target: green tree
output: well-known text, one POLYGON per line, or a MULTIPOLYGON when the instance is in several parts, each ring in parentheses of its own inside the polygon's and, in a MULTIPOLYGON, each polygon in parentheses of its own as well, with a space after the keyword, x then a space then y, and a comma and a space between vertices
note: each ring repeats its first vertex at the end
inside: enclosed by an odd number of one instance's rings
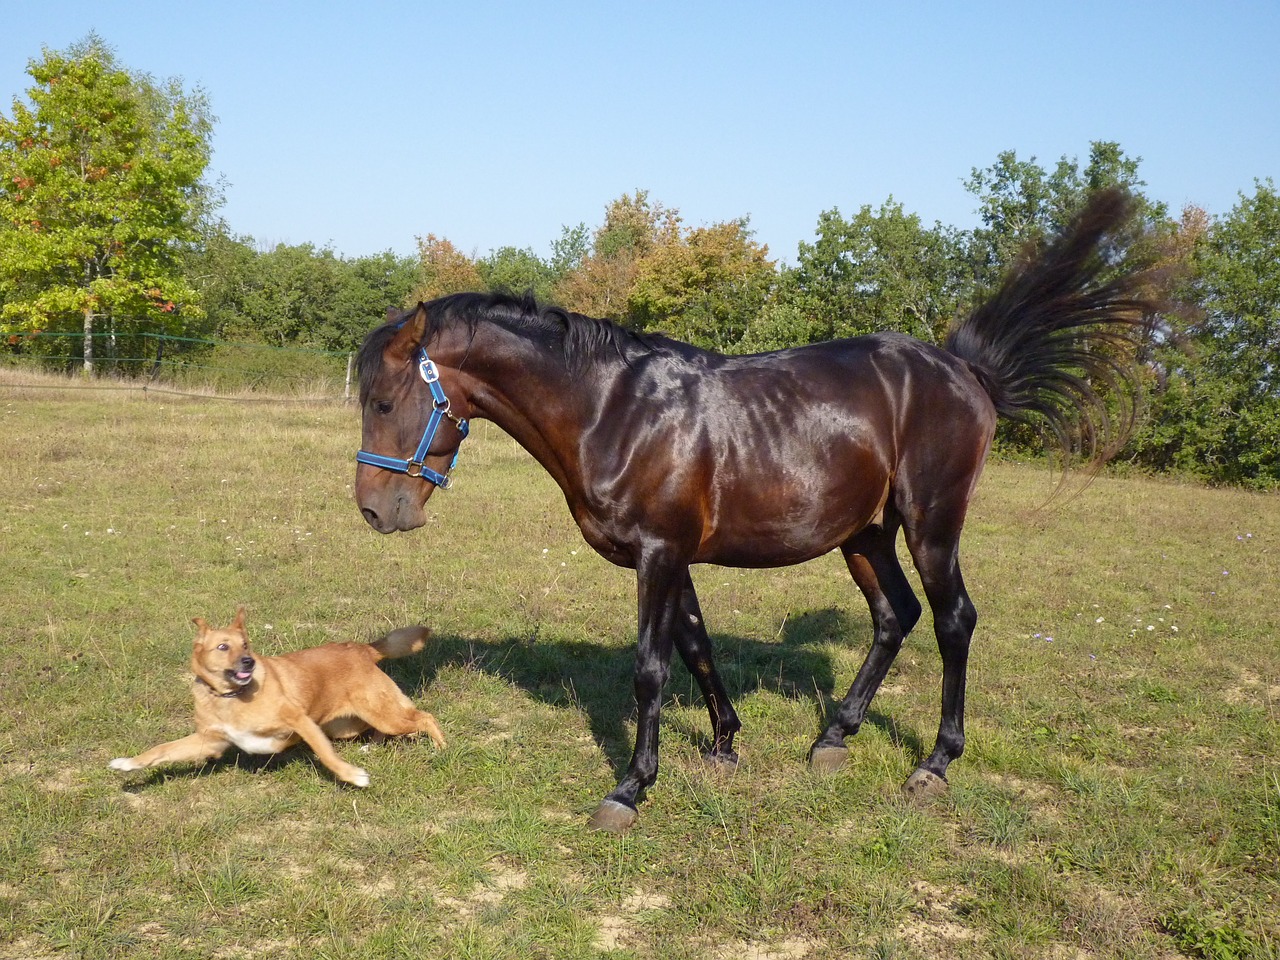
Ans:
POLYGON ((127 72, 100 38, 92 35, 64 53, 47 50, 27 67, 35 85, 28 90, 28 103, 15 99, 11 118, 0 115, 0 287, 5 291, 0 323, 9 334, 84 331, 84 371, 94 370, 96 339, 105 337, 106 354, 138 355, 129 340, 145 332, 179 332, 201 315, 197 294, 183 274, 184 251, 197 240, 199 222, 217 199, 202 179, 209 160, 212 119, 204 94, 184 92, 177 80, 158 85, 148 76, 127 72))
POLYGON ((1155 354, 1163 383, 1151 401, 1149 422, 1134 440, 1134 457, 1155 468, 1188 471, 1213 482, 1264 487, 1280 486, 1280 199, 1272 180, 1256 182, 1254 196, 1244 196, 1226 218, 1193 231, 1194 244, 1184 297, 1199 306, 1199 313, 1182 338, 1167 343, 1155 354))
POLYGON ((982 225, 971 232, 968 242, 968 257, 974 281, 979 288, 993 287, 1024 247, 1064 228, 1093 191, 1110 186, 1123 186, 1137 198, 1140 213, 1135 219, 1133 240, 1140 236, 1144 227, 1168 218, 1165 205, 1149 201, 1141 191, 1145 184, 1139 177, 1140 158, 1128 158, 1118 143, 1110 141, 1091 142, 1088 162, 1082 169, 1077 158, 1061 157, 1052 171, 1045 170, 1033 158, 1023 161, 1011 150, 1000 153, 992 166, 973 170, 964 185, 978 200, 982 225))
POLYGON ((563 226, 560 238, 553 242, 550 266, 554 282, 559 283, 572 271, 578 269, 590 250, 590 234, 585 223, 580 223, 572 227, 563 226))
POLYGON ((531 293, 540 300, 548 298, 554 283, 553 269, 530 249, 523 249, 507 246, 493 251, 476 263, 480 277, 486 288, 492 291, 518 295, 531 293))
POLYGON ((765 302, 776 277, 775 263, 768 259, 768 248, 755 243, 746 218, 669 234, 637 261, 636 274, 628 300, 630 324, 642 330, 658 330, 707 348, 723 351, 734 349, 765 302))
POLYGON ((629 301, 638 274, 640 261, 658 245, 679 236, 679 213, 649 199, 648 191, 638 190, 632 195, 624 194, 607 206, 603 223, 593 234, 590 251, 581 257, 578 266, 562 276, 553 289, 552 297, 565 308, 588 315, 629 323, 629 301))
POLYGON ((339 285, 329 323, 313 331, 313 342, 327 350, 342 351, 355 349, 373 324, 385 317, 387 309, 407 305, 417 278, 417 263, 414 258, 398 256, 389 250, 378 254, 340 261, 339 285))
MULTIPOLYGON (((250 276, 241 288, 235 316, 223 329, 223 336, 281 346, 292 345, 317 346, 318 331, 334 326, 335 305, 342 286, 341 263, 330 248, 318 249, 308 242, 300 245, 277 244, 274 248, 258 253, 250 276)), ((375 319, 385 314, 385 306, 373 314, 375 319)))
POLYGON ((750 328, 743 346, 752 349, 765 349, 889 330, 906 333, 928 342, 938 342, 954 314, 960 293, 958 242, 954 233, 940 226, 925 228, 916 215, 906 213, 902 205, 890 198, 876 210, 866 204, 852 219, 845 219, 836 208, 820 214, 814 243, 800 243, 797 266, 781 282, 777 297, 750 328))

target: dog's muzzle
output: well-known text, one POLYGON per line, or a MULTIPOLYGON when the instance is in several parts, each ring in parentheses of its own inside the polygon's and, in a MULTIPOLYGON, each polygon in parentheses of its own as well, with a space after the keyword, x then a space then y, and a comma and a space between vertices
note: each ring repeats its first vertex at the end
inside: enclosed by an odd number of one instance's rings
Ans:
POLYGON ((252 679, 254 669, 256 665, 256 661, 252 657, 244 656, 240 661, 237 667, 229 671, 234 682, 242 686, 248 684, 252 679))

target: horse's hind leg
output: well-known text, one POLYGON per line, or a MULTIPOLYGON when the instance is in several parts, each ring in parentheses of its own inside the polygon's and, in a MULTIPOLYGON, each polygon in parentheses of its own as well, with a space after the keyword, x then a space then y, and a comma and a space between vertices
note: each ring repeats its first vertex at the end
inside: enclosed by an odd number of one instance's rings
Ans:
POLYGON ((682 660, 698 684, 709 713, 712 730, 712 741, 706 756, 706 761, 714 766, 730 768, 736 766, 738 758, 733 748, 733 740, 741 725, 714 663, 713 654, 691 576, 686 572, 675 629, 674 645, 682 660))
POLYGON ((905 783, 903 789, 910 796, 922 797, 942 793, 946 788, 946 772, 949 764, 963 753, 965 741, 964 730, 965 691, 968 654, 977 619, 976 610, 965 588, 958 561, 959 534, 914 535, 908 528, 907 540, 933 614, 936 636, 943 667, 941 715, 935 748, 905 783))
POLYGON ((844 739, 857 733, 873 698, 907 635, 919 619, 921 607, 906 578, 896 556, 895 543, 898 525, 890 519, 884 526, 868 528, 843 546, 842 550, 851 575, 868 602, 874 625, 874 636, 871 648, 850 689, 831 722, 811 747, 809 761, 814 770, 829 771, 839 767, 847 757, 844 739))

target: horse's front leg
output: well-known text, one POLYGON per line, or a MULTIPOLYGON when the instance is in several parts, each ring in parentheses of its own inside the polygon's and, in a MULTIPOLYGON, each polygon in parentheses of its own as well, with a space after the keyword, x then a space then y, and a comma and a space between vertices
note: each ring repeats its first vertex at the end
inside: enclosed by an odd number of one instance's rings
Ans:
POLYGON ((635 748, 629 766, 616 787, 599 805, 589 821, 592 827, 612 832, 621 832, 633 825, 638 816, 637 804, 644 792, 656 779, 658 766, 659 718, 662 695, 669 673, 675 630, 675 621, 680 609, 681 594, 688 574, 687 566, 653 559, 637 565, 639 624, 634 676, 635 695, 638 711, 635 748))

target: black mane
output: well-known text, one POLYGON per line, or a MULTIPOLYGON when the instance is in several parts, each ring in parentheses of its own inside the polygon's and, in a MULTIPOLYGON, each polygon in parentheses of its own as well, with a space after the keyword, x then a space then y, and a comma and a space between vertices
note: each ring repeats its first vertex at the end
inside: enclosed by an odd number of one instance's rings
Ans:
MULTIPOLYGON (((553 305, 541 305, 531 296, 515 296, 507 294, 467 292, 447 295, 425 303, 428 323, 421 345, 429 341, 438 330, 460 323, 473 333, 478 323, 487 322, 522 331, 533 337, 543 337, 558 345, 570 370, 576 372, 606 357, 615 357, 627 362, 634 357, 675 343, 663 337, 639 334, 609 320, 587 317, 553 305)), ((357 356, 362 401, 367 395, 385 349, 395 332, 416 310, 416 305, 367 334, 357 356)))

